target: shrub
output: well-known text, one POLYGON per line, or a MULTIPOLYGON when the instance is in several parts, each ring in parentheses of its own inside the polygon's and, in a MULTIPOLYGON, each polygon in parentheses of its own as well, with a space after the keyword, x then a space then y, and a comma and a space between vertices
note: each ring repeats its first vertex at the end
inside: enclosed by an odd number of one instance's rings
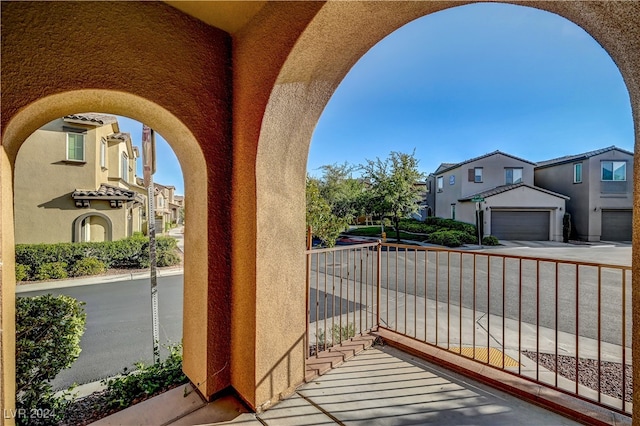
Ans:
POLYGON ((429 233, 447 230, 452 230, 461 231, 471 235, 477 235, 477 231, 476 226, 468 223, 437 217, 427 217, 424 222, 418 221, 414 219, 402 219, 399 225, 400 229, 409 231, 410 232, 425 233, 429 234, 429 233))
POLYGON ((50 262, 48 263, 41 264, 36 273, 36 278, 39 280, 56 279, 67 278, 68 274, 66 269, 68 265, 66 262, 50 262))
POLYGON ((131 371, 124 370, 122 376, 102 381, 107 386, 106 395, 106 403, 109 408, 124 408, 129 406, 137 399, 144 398, 169 389, 177 385, 182 384, 187 382, 187 378, 182 371, 182 345, 170 346, 170 354, 166 360, 153 364, 147 366, 142 363, 136 363, 137 371, 131 371))
POLYGON ((489 235, 487 236, 485 236, 482 240, 482 244, 484 245, 491 246, 495 246, 500 245, 499 241, 495 236, 489 235))
MULTIPOLYGON (((106 268, 149 268, 149 238, 137 236, 116 241, 76 243, 42 244, 22 244, 16 245, 16 263, 31 267, 28 279, 40 279, 63 278, 68 275, 60 274, 60 268, 49 265, 55 263, 65 263, 72 266, 86 258, 94 258, 103 263, 106 268), (51 272, 52 268, 56 270, 51 272)), ((176 254, 177 241, 171 237, 158 237, 157 242, 157 257, 159 266, 167 266, 174 265, 180 262, 180 257, 176 254)), ((76 275, 72 268, 71 274, 76 275)))
POLYGON ((16 302, 16 404, 20 414, 16 420, 19 425, 57 424, 69 403, 64 396, 55 396, 49 382, 63 369, 69 367, 77 358, 81 350, 80 339, 84 331, 86 316, 82 307, 84 303, 67 296, 42 295, 41 296, 18 298, 16 302), (28 415, 33 412, 49 414, 40 418, 28 415))
POLYGON ((105 263, 94 257, 87 257, 77 261, 73 266, 71 270, 71 275, 76 277, 79 276, 95 275, 103 273, 107 270, 105 263))
POLYGON ((31 267, 29 265, 25 265, 17 263, 15 267, 16 277, 16 281, 24 281, 29 279, 31 271, 31 267))
POLYGON ((427 238, 427 242, 434 244, 443 245, 449 247, 458 247, 465 243, 471 243, 475 242, 475 237, 466 233, 466 232, 455 230, 445 230, 431 233, 427 238))

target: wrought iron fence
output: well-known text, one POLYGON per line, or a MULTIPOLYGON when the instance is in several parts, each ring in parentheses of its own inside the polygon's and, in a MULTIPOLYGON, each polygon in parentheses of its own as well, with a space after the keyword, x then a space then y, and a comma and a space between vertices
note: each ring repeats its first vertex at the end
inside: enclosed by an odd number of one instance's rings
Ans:
POLYGON ((406 245, 374 243, 308 251, 308 339, 311 357, 357 334, 364 334, 379 327, 448 350, 457 354, 624 413, 631 414, 631 268, 624 266, 500 254, 484 251, 468 251, 406 245))

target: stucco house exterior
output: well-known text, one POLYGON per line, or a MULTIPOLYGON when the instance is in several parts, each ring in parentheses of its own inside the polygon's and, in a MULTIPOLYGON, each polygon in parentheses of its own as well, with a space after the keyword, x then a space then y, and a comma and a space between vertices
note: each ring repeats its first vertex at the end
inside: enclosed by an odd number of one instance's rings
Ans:
POLYGON ((14 202, 16 243, 48 243, 115 240, 127 237, 142 229, 146 199, 137 185, 135 175, 136 163, 139 153, 133 145, 129 134, 120 132, 116 116, 93 113, 68 115, 50 122, 33 133, 25 142, 18 153, 15 170, 15 193, 14 202))
POLYGON ((565 203, 568 197, 550 190, 534 186, 534 163, 499 151, 495 151, 457 164, 444 163, 434 172, 435 184, 435 210, 437 216, 475 224, 479 224, 483 235, 492 235, 500 239, 519 240, 562 240, 562 219, 565 212, 565 203))
POLYGON ((633 168, 634 164, 633 153, 613 146, 601 149, 540 162, 535 169, 535 185, 568 195, 567 210, 571 215, 574 234, 578 239, 589 241, 632 241, 633 180, 633 168))

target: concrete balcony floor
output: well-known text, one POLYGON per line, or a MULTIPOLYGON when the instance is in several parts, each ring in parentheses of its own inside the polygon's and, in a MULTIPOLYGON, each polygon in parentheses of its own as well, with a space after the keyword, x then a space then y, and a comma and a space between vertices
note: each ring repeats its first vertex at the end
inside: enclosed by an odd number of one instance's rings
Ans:
POLYGON ((579 423, 500 391, 387 346, 375 346, 364 350, 340 365, 300 387, 293 395, 261 414, 248 413, 246 408, 233 397, 228 396, 207 404, 193 392, 186 396, 184 387, 180 387, 94 423, 94 425, 148 425, 244 425, 249 426, 374 425, 421 425, 426 424, 453 425, 571 425, 579 423))

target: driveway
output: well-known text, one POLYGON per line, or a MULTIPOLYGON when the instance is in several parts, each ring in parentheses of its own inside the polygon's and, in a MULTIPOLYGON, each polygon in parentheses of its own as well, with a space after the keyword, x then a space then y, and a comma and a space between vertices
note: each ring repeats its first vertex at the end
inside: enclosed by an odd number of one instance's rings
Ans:
POLYGON ((500 240, 501 246, 489 247, 486 246, 478 251, 534 257, 560 259, 574 261, 631 266, 632 248, 631 242, 603 242, 574 244, 551 241, 504 241, 500 240))

